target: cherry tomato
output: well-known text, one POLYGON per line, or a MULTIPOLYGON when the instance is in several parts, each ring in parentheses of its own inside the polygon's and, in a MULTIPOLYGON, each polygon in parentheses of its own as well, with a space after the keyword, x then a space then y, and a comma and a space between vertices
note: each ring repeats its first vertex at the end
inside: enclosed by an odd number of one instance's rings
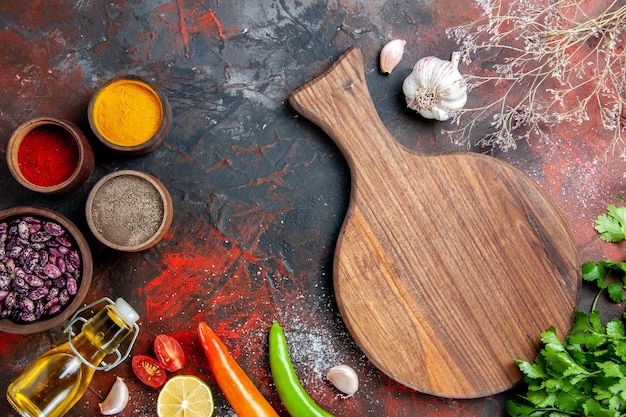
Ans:
POLYGON ((154 348, 157 359, 162 367, 166 370, 172 372, 178 371, 180 369, 185 365, 185 360, 186 360, 184 352, 179 342, 174 338, 168 335, 162 334, 155 337, 154 348))
POLYGON ((132 368, 136 376, 145 384, 154 388, 159 388, 166 382, 167 376, 164 370, 160 365, 157 360, 149 356, 143 355, 135 355, 132 359, 132 368))

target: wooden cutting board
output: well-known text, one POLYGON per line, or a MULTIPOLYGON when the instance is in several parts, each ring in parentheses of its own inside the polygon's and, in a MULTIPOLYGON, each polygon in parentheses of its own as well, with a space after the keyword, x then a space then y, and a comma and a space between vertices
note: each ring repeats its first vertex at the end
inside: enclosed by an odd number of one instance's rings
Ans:
POLYGON ((295 109, 324 130, 336 143, 347 159, 351 175, 351 194, 349 206, 336 247, 333 282, 337 303, 348 330, 366 356, 382 371, 397 382, 424 393, 453 398, 477 398, 504 391, 522 380, 514 359, 533 360, 540 347, 540 333, 553 325, 562 338, 572 325, 572 311, 576 308, 580 289, 580 260, 576 244, 565 219, 544 191, 520 170, 490 156, 468 152, 430 155, 419 154, 400 145, 385 128, 373 104, 366 83, 360 49, 352 47, 326 72, 293 92, 288 100, 295 109))

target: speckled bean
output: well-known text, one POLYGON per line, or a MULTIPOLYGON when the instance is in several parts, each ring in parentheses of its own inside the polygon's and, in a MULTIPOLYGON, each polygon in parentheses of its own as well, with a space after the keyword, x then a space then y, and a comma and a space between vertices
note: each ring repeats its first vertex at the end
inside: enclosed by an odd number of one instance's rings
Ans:
POLYGON ((44 229, 51 237, 53 236, 57 237, 61 236, 65 234, 65 230, 59 225, 57 223, 49 222, 45 222, 44 225, 44 229))
POLYGON ((66 288, 70 296, 76 295, 78 289, 78 285, 77 282, 74 277, 68 277, 66 281, 66 288))
POLYGON ((49 290, 45 287, 41 287, 33 289, 29 293, 29 298, 33 300, 38 300, 42 299, 48 295, 49 294, 49 290))
POLYGON ((48 277, 53 278, 57 278, 61 276, 61 272, 58 267, 54 264, 47 263, 43 268, 43 271, 48 277))

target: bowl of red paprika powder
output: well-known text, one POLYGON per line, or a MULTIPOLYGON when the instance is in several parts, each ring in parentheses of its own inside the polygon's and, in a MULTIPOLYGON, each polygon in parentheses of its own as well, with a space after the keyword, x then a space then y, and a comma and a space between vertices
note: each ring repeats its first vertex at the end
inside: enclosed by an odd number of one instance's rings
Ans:
POLYGON ((134 156, 144 154, 152 151, 162 144, 171 129, 172 121, 172 114, 171 107, 166 97, 154 84, 134 75, 127 75, 122 77, 112 79, 99 88, 91 98, 88 108, 88 119, 92 130, 99 141, 108 148, 118 153, 134 156))
POLYGON ((20 184, 29 189, 43 194, 68 194, 82 186, 92 173, 94 166, 94 156, 92 148, 82 131, 74 124, 65 120, 46 117, 42 117, 28 121, 17 128, 9 139, 6 155, 9 169, 11 173, 20 184))

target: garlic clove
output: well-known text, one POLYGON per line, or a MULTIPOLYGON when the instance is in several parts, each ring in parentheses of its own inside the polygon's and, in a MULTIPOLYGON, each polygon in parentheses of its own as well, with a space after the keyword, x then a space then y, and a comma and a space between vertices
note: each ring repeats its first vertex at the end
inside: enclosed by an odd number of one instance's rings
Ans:
POLYGON ((129 398, 129 391, 127 385, 121 377, 117 377, 116 381, 105 399, 102 403, 98 403, 102 415, 113 415, 122 411, 127 405, 129 398))
POLYGON ((393 70, 399 63, 401 61, 406 43, 406 40, 400 39, 396 39, 391 41, 384 45, 380 53, 379 63, 381 72, 386 74, 390 74, 393 70))
POLYGON ((332 384, 336 388, 344 394, 341 398, 348 398, 353 396, 359 388, 359 379, 357 374, 354 369, 347 365, 341 364, 330 368, 327 373, 327 378, 332 384))

